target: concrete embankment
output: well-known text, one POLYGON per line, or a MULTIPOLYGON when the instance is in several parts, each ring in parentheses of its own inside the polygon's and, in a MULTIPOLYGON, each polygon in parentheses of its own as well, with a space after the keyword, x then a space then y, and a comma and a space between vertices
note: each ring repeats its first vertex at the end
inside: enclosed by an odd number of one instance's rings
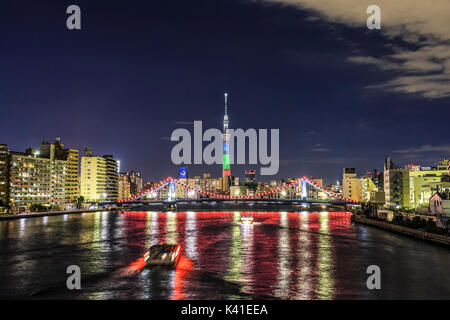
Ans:
POLYGON ((104 209, 85 209, 66 211, 43 212, 30 213, 12 214, 1 214, 0 217, 0 221, 3 220, 10 220, 26 218, 31 218, 49 216, 53 216, 69 214, 79 214, 87 212, 96 212, 107 211, 118 210, 115 208, 106 209, 102 208, 104 209))
POLYGON ((358 215, 353 215, 354 222, 373 226, 390 231, 408 236, 423 240, 425 240, 437 243, 448 246, 450 246, 450 236, 441 235, 430 233, 423 231, 396 225, 386 222, 370 219, 365 218, 364 216, 358 215))

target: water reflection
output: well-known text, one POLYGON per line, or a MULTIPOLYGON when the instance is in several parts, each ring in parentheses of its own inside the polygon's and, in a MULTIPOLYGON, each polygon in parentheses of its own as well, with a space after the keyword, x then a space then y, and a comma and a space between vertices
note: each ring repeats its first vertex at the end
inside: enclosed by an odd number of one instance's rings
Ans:
POLYGON ((277 288, 275 291, 275 295, 284 299, 287 299, 289 295, 290 266, 289 265, 290 250, 289 239, 289 233, 288 212, 280 212, 280 224, 281 228, 279 230, 278 253, 279 259, 277 268, 278 270, 277 284, 277 288))
MULTIPOLYGON (((350 214, 337 212, 192 212, 102 212, 0 222, 0 283, 0 296, 17 297, 26 296, 32 292, 45 292, 45 297, 101 299, 239 299, 253 297, 292 299, 330 299, 367 296, 363 266, 385 259, 386 255, 395 254, 395 259, 390 259, 397 267, 407 265, 418 275, 421 270, 449 270, 448 252, 439 247, 429 246, 417 253, 417 243, 413 240, 360 226, 354 227, 350 222, 350 214), (160 242, 180 243, 183 255, 176 270, 155 269, 143 269, 142 256, 149 247, 160 242), (65 270, 68 264, 78 264, 86 278, 81 291, 75 294, 59 289, 66 280, 65 270), (242 216, 253 216, 253 225, 242 225, 240 221, 242 216), (391 248, 392 237, 402 245, 391 248), (383 239, 372 242, 371 239, 383 239)), ((446 284, 447 275, 443 272, 426 275, 432 284, 428 291, 439 290, 450 297, 446 284), (440 274, 436 281, 431 280, 434 274, 440 274)), ((395 275, 390 284, 403 275, 395 275)), ((423 282, 420 287, 425 288, 428 282, 423 282)), ((388 296, 395 296, 396 290, 388 296)))
POLYGON ((226 281, 237 281, 241 278, 242 255, 242 239, 240 221, 240 212, 234 212, 232 216, 232 220, 233 224, 231 227, 231 243, 228 255, 228 268, 225 277, 226 281))
POLYGON ((150 212, 152 213, 147 213, 148 216, 151 217, 150 231, 151 239, 151 245, 154 245, 158 243, 158 213, 156 212, 150 212))
POLYGON ((178 231, 177 226, 177 213, 175 212, 167 212, 166 215, 166 241, 167 243, 176 244, 178 240, 178 236, 177 231, 178 231))
POLYGON ((299 265, 298 267, 297 286, 298 288, 294 299, 301 299, 305 300, 311 298, 312 287, 311 266, 311 256, 309 248, 310 246, 310 241, 308 231, 309 226, 308 221, 308 212, 302 211, 300 214, 300 224, 298 233, 297 250, 297 260, 299 265))
POLYGON ((326 299, 328 300, 333 299, 334 295, 333 262, 333 256, 331 242, 331 238, 329 230, 329 221, 328 212, 321 212, 319 216, 320 222, 319 236, 318 251, 318 262, 317 266, 318 278, 318 290, 317 294, 319 299, 326 299))
POLYGON ((25 218, 23 218, 19 220, 20 222, 20 226, 19 235, 21 239, 25 234, 26 221, 27 219, 25 218))
POLYGON ((187 212, 186 216, 187 222, 186 220, 185 241, 185 254, 187 258, 194 261, 198 259, 197 244, 197 236, 198 230, 197 232, 196 213, 191 211, 187 212))
POLYGON ((254 247, 254 224, 245 224, 240 226, 241 230, 242 246, 242 264, 243 264, 241 272, 242 272, 242 278, 241 282, 243 285, 243 290, 249 292, 251 291, 253 280, 254 255, 253 251, 254 247))

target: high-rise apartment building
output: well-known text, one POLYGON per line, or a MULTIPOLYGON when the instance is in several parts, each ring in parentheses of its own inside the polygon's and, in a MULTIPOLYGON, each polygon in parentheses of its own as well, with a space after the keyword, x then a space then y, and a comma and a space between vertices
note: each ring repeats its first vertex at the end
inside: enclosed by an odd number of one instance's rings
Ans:
POLYGON ((406 169, 402 169, 395 165, 390 157, 385 158, 384 171, 384 183, 385 201, 385 205, 390 208, 409 208, 410 204, 409 189, 409 171, 406 169))
POLYGON ((126 176, 130 186, 130 192, 132 196, 136 195, 141 193, 143 189, 143 181, 141 173, 137 172, 133 171, 122 173, 121 174, 126 176))
POLYGON ((342 192, 343 196, 351 199, 357 201, 361 201, 361 193, 362 195, 361 189, 362 191, 361 181, 357 176, 355 168, 346 167, 343 170, 342 188, 342 192))
POLYGON ((118 186, 119 190, 118 195, 119 199, 126 199, 132 196, 139 194, 144 190, 144 186, 141 173, 133 171, 128 172, 124 172, 119 174, 119 184, 118 186))
POLYGON ((80 194, 78 178, 79 178, 79 150, 73 149, 67 149, 67 155, 66 159, 67 163, 67 169, 66 192, 66 202, 71 203, 75 202, 80 194))
POLYGON ((60 138, 56 138, 54 143, 44 141, 40 147, 40 157, 47 158, 51 160, 62 160, 66 161, 66 168, 67 172, 66 183, 64 189, 66 203, 75 203, 79 195, 78 177, 79 167, 79 152, 77 149, 65 148, 61 142, 60 138))
MULTIPOLYGON (((203 177, 197 176, 195 176, 191 178, 184 179, 180 179, 182 182, 193 188, 208 192, 222 192, 219 182, 219 180, 223 178, 216 179, 212 178, 210 173, 205 173, 204 172, 203 177)), ((184 191, 181 187, 180 192, 184 191)))
POLYGON ((4 205, 9 205, 9 176, 10 156, 10 152, 6 144, 0 144, 0 202, 4 205))
POLYGON ((121 173, 119 174, 118 187, 118 200, 120 200, 129 199, 131 196, 131 189, 130 184, 127 177, 126 173, 121 173))
POLYGON ((25 211, 31 204, 52 205, 62 205, 66 203, 65 194, 65 188, 67 173, 66 161, 41 157, 39 153, 33 149, 27 149, 26 153, 18 152, 11 152, 10 163, 10 204, 15 212, 25 211))
POLYGON ((118 160, 115 160, 112 155, 103 155, 104 160, 105 158, 106 168, 106 187, 107 201, 117 201, 118 197, 118 186, 119 164, 118 160))
POLYGON ((80 183, 81 187, 80 194, 84 197, 85 201, 117 201, 119 196, 118 191, 119 176, 118 169, 118 161, 114 159, 112 155, 94 156, 90 153, 86 153, 91 155, 83 156, 81 160, 81 179, 80 183))
POLYGON ((371 198, 371 195, 375 192, 379 190, 376 185, 373 181, 371 177, 367 176, 360 178, 361 188, 360 200, 358 201, 365 202, 370 202, 371 198))

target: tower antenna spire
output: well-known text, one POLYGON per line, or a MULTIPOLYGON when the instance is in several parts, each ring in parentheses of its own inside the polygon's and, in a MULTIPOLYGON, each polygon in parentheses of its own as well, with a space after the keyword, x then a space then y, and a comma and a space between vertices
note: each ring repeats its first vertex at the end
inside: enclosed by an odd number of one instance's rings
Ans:
POLYGON ((228 103, 227 102, 228 93, 224 93, 225 101, 225 114, 227 114, 228 103))

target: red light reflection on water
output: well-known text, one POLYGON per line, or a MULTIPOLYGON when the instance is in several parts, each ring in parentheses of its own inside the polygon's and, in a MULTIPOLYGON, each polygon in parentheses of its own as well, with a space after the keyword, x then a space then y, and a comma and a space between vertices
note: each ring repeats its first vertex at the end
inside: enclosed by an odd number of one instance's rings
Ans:
POLYGON ((125 269, 124 274, 129 275, 131 275, 139 273, 145 266, 145 262, 144 257, 142 257, 130 263, 125 269))
POLYGON ((182 256, 181 256, 178 264, 176 268, 176 270, 192 271, 194 268, 194 262, 187 258, 188 257, 182 256))
MULTIPOLYGON (((175 218, 162 211, 149 218, 147 213, 126 213, 130 221, 124 221, 126 236, 130 235, 129 244, 139 245, 140 237, 130 237, 134 234, 146 234, 152 238, 153 242, 176 241, 182 247, 180 260, 173 274, 171 299, 188 299, 193 296, 190 292, 192 284, 196 281, 196 273, 206 271, 225 275, 225 280, 241 283, 246 293, 264 296, 277 296, 288 299, 311 299, 332 298, 344 285, 339 277, 339 270, 344 270, 348 264, 353 264, 347 260, 341 261, 340 256, 347 256, 348 244, 355 236, 351 224, 349 212, 310 212, 306 213, 292 212, 192 212, 189 217, 185 212, 177 212, 175 218), (236 228, 235 223, 243 216, 254 216, 255 225, 245 232, 236 228), (155 222, 156 228, 151 229, 146 226, 150 220, 155 222), (191 255, 195 261, 195 265, 186 255, 191 255)), ((146 265, 142 257, 127 265, 125 274, 139 273, 146 265)), ((351 293, 351 289, 345 293, 351 293)))
POLYGON ((185 299, 184 291, 184 282, 187 276, 194 268, 194 262, 182 255, 180 259, 176 268, 174 276, 173 289, 172 300, 181 300, 185 299))

